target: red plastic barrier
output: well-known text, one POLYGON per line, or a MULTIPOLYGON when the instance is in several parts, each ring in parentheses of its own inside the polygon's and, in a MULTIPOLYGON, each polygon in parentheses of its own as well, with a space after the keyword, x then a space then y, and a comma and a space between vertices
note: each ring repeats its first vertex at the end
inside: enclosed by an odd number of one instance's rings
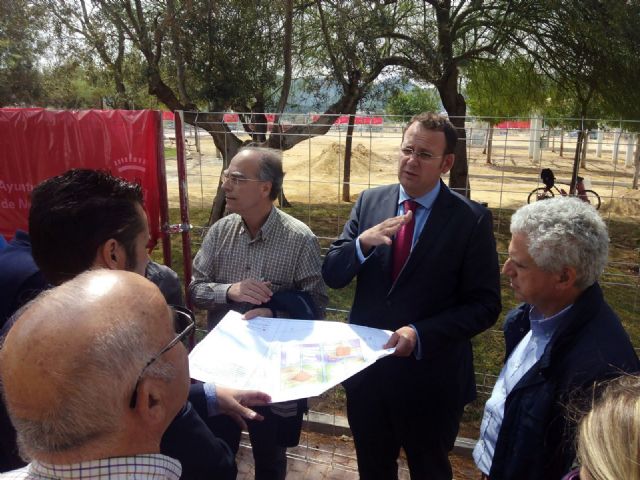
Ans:
POLYGON ((159 216, 158 155, 159 115, 153 111, 96 110, 78 111, 55 111, 40 109, 0 109, 0 234, 8 238, 12 237, 16 229, 26 230, 30 200, 30 191, 43 180, 72 168, 108 169, 112 174, 142 185, 152 240, 154 246, 160 234, 159 216))
POLYGON ((504 121, 496 125, 496 128, 503 129, 529 129, 530 127, 530 121, 504 121))
MULTIPOLYGON (((382 116, 356 116, 354 124, 359 125, 381 125, 385 122, 382 116)), ((349 119, 349 115, 340 115, 333 124, 348 124, 349 119)), ((312 121, 317 121, 320 117, 320 115, 312 115, 312 121)))

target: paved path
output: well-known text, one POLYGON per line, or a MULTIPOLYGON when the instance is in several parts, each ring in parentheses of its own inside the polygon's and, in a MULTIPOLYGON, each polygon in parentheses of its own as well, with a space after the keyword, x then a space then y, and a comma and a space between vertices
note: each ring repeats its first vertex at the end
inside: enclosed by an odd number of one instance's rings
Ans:
MULTIPOLYGON (((348 436, 336 437, 313 433, 303 432, 301 437, 299 446, 288 450, 288 457, 287 478, 293 480, 358 480, 357 467, 352 439, 348 436)), ((238 465, 238 475, 237 480, 254 480, 253 460, 248 437, 244 433, 237 459, 238 465)), ((477 480, 479 475, 471 459, 452 455, 452 461, 454 472, 454 480, 477 480)), ((400 462, 399 480, 410 480, 409 475, 404 458, 400 462)))

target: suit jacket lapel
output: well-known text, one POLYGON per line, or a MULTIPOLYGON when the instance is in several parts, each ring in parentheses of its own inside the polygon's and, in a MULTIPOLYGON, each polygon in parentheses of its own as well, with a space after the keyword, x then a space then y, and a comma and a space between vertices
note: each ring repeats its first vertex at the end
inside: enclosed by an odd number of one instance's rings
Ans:
MULTIPOLYGON (((397 208, 399 193, 399 186, 397 183, 393 188, 389 189, 387 193, 379 199, 379 203, 373 206, 380 214, 372 226, 397 215, 397 208)), ((392 246, 378 246, 381 250, 380 257, 383 271, 388 273, 389 279, 391 276, 392 260, 392 246)))
POLYGON ((441 181, 441 190, 433 205, 428 219, 403 269, 396 280, 391 289, 391 293, 396 287, 400 283, 410 276, 417 266, 421 264, 421 258, 428 252, 433 249, 433 246, 443 232, 446 225, 451 220, 451 214, 452 196, 449 190, 441 181))

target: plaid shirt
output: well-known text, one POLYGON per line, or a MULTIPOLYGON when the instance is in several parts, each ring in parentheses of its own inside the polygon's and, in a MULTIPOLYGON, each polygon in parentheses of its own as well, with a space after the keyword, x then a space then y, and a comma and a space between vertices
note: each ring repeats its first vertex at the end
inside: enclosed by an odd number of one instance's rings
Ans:
POLYGON ((209 230, 193 264, 193 279, 190 286, 190 293, 195 306, 208 310, 208 321, 210 329, 231 309, 244 312, 257 306, 246 303, 228 303, 227 292, 231 284, 250 278, 262 281, 270 281, 272 291, 287 290, 300 290, 308 292, 314 301, 318 310, 324 312, 328 299, 321 273, 321 258, 318 240, 305 224, 273 206, 267 219, 253 240, 241 217, 236 214, 229 215, 216 222, 209 230))
POLYGON ((62 480, 66 479, 83 480, 117 479, 158 480, 178 480, 183 472, 179 461, 160 454, 146 454, 126 457, 115 457, 64 465, 47 464, 34 461, 22 469, 0 474, 0 479, 5 480, 22 479, 45 480, 62 480))

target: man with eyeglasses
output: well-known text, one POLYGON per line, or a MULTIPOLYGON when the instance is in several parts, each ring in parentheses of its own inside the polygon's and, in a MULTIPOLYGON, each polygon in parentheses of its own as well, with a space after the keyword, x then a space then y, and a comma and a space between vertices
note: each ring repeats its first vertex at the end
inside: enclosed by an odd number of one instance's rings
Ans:
MULTIPOLYGON (((45 279, 54 285, 59 285, 90 269, 97 268, 132 271, 143 277, 149 260, 146 249, 149 233, 146 215, 142 206, 142 191, 140 186, 111 175, 107 172, 84 169, 74 169, 44 181, 35 188, 31 196, 32 203, 29 216, 29 228, 33 256, 45 279)), ((243 418, 262 418, 244 405, 264 405, 270 398, 261 392, 218 389, 212 384, 193 384, 189 392, 190 402, 186 402, 163 436, 161 446, 162 452, 181 461, 183 478, 196 479, 223 478, 236 478, 236 466, 233 456, 226 443, 212 433, 203 418, 223 413, 230 415, 244 425, 243 418)), ((3 426, 2 437, 11 439, 13 434, 3 426)))
MULTIPOLYGON (((293 302, 307 304, 310 318, 322 318, 327 301, 326 290, 321 274, 321 263, 319 243, 315 236, 305 224, 274 207, 273 202, 281 192, 283 179, 281 152, 267 148, 247 147, 234 156, 223 176, 223 186, 229 215, 216 222, 209 230, 193 264, 193 279, 189 289, 194 306, 208 310, 209 328, 213 328, 230 309, 242 312, 247 320, 257 316, 268 317, 303 318, 298 314, 292 314, 293 302)), ((284 479, 286 474, 286 447, 297 445, 306 401, 280 403, 256 410, 265 417, 263 422, 249 422, 249 430, 255 464, 255 478, 260 479, 284 479)), ((240 432, 232 426, 225 439, 237 449, 240 432)))
POLYGON ((361 194, 339 239, 333 243, 324 260, 323 275, 328 287, 343 288, 357 278, 356 292, 349 318, 351 323, 395 331, 385 347, 395 347, 395 354, 379 361, 345 382, 348 420, 353 433, 361 479, 397 479, 397 459, 401 447, 405 450, 412 479, 452 479, 448 455, 454 444, 464 406, 475 398, 476 392, 470 339, 494 324, 501 309, 498 261, 490 211, 446 187, 440 177, 452 168, 457 139, 455 128, 445 117, 431 113, 423 113, 412 118, 404 132, 398 162, 398 184, 370 189, 361 194))
POLYGON ((179 342, 194 329, 194 318, 186 312, 170 309, 157 287, 141 276, 131 272, 100 269, 87 272, 42 294, 17 313, 17 321, 7 335, 0 352, 0 377, 9 414, 16 428, 21 452, 32 460, 27 467, 0 476, 7 479, 124 478, 178 480, 182 472, 180 462, 160 453, 161 437, 186 402, 189 389, 187 349, 179 342))

